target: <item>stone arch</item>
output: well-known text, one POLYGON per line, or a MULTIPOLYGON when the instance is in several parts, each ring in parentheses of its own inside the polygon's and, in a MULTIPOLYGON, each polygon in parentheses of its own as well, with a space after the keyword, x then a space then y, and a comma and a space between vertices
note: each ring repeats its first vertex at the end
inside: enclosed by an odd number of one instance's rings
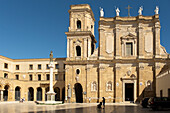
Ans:
POLYGON ((112 91, 112 82, 110 81, 109 80, 106 84, 106 91, 112 91))
POLYGON ((59 101, 60 99, 60 88, 59 87, 55 87, 54 90, 55 94, 56 93, 55 97, 55 101, 59 101))
POLYGON ((65 87, 63 87, 62 90, 62 100, 64 103, 65 97, 65 87))
POLYGON ((21 93, 20 95, 21 91, 21 87, 17 86, 16 85, 15 92, 15 101, 20 101, 20 97, 21 93))
POLYGON ((152 89, 152 84, 151 80, 147 80, 149 81, 146 81, 146 91, 151 91, 152 89))
POLYGON ((77 29, 81 29, 81 21, 79 20, 77 20, 77 29))
POLYGON ((49 90, 49 87, 46 87, 45 89, 45 99, 47 102, 47 94, 46 94, 49 90))
POLYGON ((80 83, 76 83, 74 86, 75 90, 76 100, 77 103, 83 103, 83 89, 81 84, 80 83))
POLYGON ((34 101, 34 89, 31 87, 29 87, 28 90, 28 101, 34 101))
POLYGON ((81 47, 80 46, 76 46, 76 54, 77 56, 81 56, 81 47))
POLYGON ((9 97, 8 93, 9 95, 9 89, 10 87, 7 83, 4 87, 4 91, 3 95, 4 101, 8 101, 8 95, 9 97))
POLYGON ((39 87, 37 89, 37 101, 42 101, 42 89, 43 88, 39 87))

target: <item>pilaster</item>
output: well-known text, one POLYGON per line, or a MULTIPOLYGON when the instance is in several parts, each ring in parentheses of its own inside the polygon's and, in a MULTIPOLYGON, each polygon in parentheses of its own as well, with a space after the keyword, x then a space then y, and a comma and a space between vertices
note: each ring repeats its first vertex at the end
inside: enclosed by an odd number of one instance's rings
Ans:
POLYGON ((70 56, 70 39, 67 39, 67 58, 71 57, 70 56))
POLYGON ((120 37, 120 29, 118 25, 115 27, 116 39, 116 59, 119 59, 121 55, 120 52, 121 52, 121 48, 120 37))
POLYGON ((144 56, 144 43, 143 30, 142 23, 139 23, 138 26, 138 42, 139 45, 138 48, 139 46, 138 51, 139 58, 143 58, 144 56))
POLYGON ((91 55, 91 40, 92 39, 88 38, 88 57, 92 56, 91 55))
POLYGON ((154 31, 155 35, 154 33, 155 36, 155 57, 158 58, 159 58, 160 54, 160 24, 161 23, 157 22, 155 24, 155 30, 154 28, 155 32, 154 31))

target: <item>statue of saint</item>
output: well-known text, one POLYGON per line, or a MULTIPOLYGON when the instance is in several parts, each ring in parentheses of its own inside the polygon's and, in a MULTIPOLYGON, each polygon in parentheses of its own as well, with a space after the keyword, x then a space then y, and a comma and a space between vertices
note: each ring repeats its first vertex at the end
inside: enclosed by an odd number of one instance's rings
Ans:
POLYGON ((155 14, 159 14, 159 7, 157 6, 156 5, 155 14))
POLYGON ((116 16, 119 16, 120 11, 118 7, 116 10, 116 16))
POLYGON ((140 14, 138 15, 142 15, 143 7, 142 5, 139 9, 138 13, 140 14))
POLYGON ((53 52, 51 50, 50 57, 50 62, 53 62, 53 52))
POLYGON ((103 7, 102 9, 100 6, 100 17, 103 17, 104 15, 103 7))

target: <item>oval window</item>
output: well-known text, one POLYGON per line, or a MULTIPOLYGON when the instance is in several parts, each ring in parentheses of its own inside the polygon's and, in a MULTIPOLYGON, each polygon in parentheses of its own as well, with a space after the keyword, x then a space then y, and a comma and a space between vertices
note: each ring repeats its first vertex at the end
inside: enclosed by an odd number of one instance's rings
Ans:
POLYGON ((76 74, 80 74, 80 70, 78 68, 76 71, 76 74))

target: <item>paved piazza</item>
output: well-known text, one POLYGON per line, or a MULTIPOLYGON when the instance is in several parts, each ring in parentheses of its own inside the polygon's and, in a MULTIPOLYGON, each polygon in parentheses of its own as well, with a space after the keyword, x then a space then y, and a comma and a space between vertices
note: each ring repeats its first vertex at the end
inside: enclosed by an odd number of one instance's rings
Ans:
POLYGON ((76 103, 56 105, 36 105, 35 103, 31 102, 27 102, 25 103, 0 103, 0 113, 169 113, 170 111, 170 110, 158 111, 153 111, 149 108, 143 108, 139 105, 133 104, 114 104, 116 103, 110 104, 106 104, 106 105, 105 109, 97 109, 96 105, 97 105, 96 103, 92 103, 88 104, 85 103, 81 104, 76 103))

